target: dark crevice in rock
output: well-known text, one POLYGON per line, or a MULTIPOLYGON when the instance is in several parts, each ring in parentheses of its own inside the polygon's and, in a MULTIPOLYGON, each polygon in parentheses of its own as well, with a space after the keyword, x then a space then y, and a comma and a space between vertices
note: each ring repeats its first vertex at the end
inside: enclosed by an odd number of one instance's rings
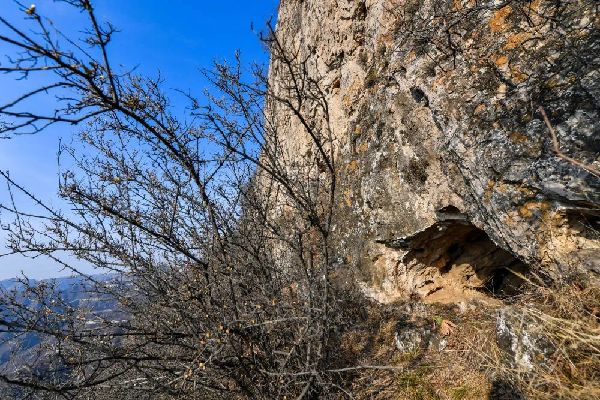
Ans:
POLYGON ((596 209, 585 209, 579 208, 577 209, 569 209, 565 210, 565 215, 569 230, 577 239, 578 244, 577 249, 572 252, 570 257, 573 263, 583 269, 600 275, 600 249, 594 245, 600 238, 600 210, 596 209))
POLYGON ((600 239, 600 209, 585 209, 569 209, 565 212, 568 223, 572 229, 578 231, 581 236, 591 239, 600 239))
POLYGON ((383 241, 379 241, 388 247, 405 251, 402 261, 409 269, 426 271, 421 281, 416 283, 415 290, 424 298, 431 296, 449 296, 442 301, 452 301, 452 295, 459 297, 467 291, 482 293, 491 297, 505 299, 517 294, 523 282, 521 275, 527 273, 529 267, 509 252, 496 245, 486 233, 469 222, 465 215, 460 213, 457 208, 450 206, 438 210, 439 221, 431 226, 411 236, 383 241))
POLYGON ((519 388, 513 383, 507 380, 498 378, 492 382, 492 387, 488 397, 489 400, 524 400, 525 398, 519 388))
POLYGON ((415 86, 410 89, 410 91, 411 95, 416 102, 422 104, 426 107, 430 106, 429 105, 429 100, 427 96, 424 92, 424 91, 419 88, 415 86))
POLYGON ((429 296, 443 289, 443 287, 436 287, 432 289, 427 292, 425 296, 429 296))
POLYGON ((447 261, 445 265, 441 268, 440 269, 440 273, 443 274, 448 273, 451 269, 454 263, 458 258, 463 251, 463 249, 459 243, 454 243, 450 245, 450 246, 447 250, 448 256, 449 256, 447 261))

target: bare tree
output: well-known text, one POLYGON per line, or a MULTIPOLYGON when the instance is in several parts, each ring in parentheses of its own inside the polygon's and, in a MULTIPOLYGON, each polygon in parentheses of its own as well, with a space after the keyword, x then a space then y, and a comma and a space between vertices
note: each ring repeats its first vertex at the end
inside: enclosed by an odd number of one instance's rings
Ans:
POLYGON ((81 38, 69 38, 35 9, 17 3, 28 23, 27 30, 0 16, 0 41, 16 50, 17 57, 7 58, 0 70, 21 80, 41 74, 43 83, 0 106, 0 133, 6 137, 26 133, 36 133, 60 122, 79 126, 76 146, 61 146, 60 196, 70 205, 71 212, 53 208, 1 170, 10 193, 34 203, 36 212, 25 211, 14 201, 0 202, 11 255, 46 256, 83 278, 86 288, 117 307, 122 319, 65 303, 52 285, 21 281, 26 290, 2 292, 0 327, 16 352, 25 333, 36 333, 43 341, 19 367, 7 362, 0 367, 0 379, 16 397, 65 398, 312 398, 319 396, 350 395, 344 387, 344 376, 359 368, 336 352, 341 331, 359 320, 348 287, 343 296, 333 280, 336 256, 330 246, 336 185, 335 152, 324 85, 311 72, 311 58, 286 47, 270 26, 264 40, 270 51, 272 75, 257 65, 248 74, 237 57, 234 64, 221 63, 205 73, 219 94, 200 98, 181 92, 191 103, 184 118, 175 115, 160 80, 113 69, 108 49, 116 28, 99 21, 89 0, 63 0, 87 16, 88 29, 81 38), (282 120, 299 125, 307 138, 307 157, 291 159, 287 154, 282 120), (60 256, 65 252, 114 274, 109 280, 87 275, 60 256), (29 99, 54 95, 56 108, 47 113, 26 110, 29 99))

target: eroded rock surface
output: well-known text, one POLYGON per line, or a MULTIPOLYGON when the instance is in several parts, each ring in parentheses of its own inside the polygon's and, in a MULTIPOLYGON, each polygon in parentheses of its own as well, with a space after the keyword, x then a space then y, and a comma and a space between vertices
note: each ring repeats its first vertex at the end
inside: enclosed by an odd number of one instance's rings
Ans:
MULTIPOLYGON (((596 1, 553 2, 545 0, 524 1, 420 0, 282 0, 276 33, 302 55, 312 55, 315 76, 321 77, 329 101, 331 124, 334 131, 339 181, 335 236, 343 266, 360 271, 358 278, 367 293, 383 302, 415 294, 433 301, 450 301, 503 291, 508 294, 518 282, 506 273, 507 268, 523 274, 530 268, 553 278, 576 268, 596 275, 600 270, 599 217, 600 178, 554 155, 550 134, 537 108, 544 107, 557 133, 562 152, 597 169, 600 159, 600 19, 596 1)), ((289 151, 303 158, 307 140, 299 125, 290 124, 287 131, 289 151)))

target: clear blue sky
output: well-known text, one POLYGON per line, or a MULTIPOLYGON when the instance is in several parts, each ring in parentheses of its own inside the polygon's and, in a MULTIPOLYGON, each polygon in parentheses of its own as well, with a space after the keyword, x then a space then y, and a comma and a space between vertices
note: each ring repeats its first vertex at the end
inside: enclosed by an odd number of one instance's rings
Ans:
MULTIPOLYGON (((155 75, 160 71, 168 87, 199 92, 205 85, 198 71, 203 67, 209 67, 213 60, 232 58, 236 50, 240 50, 244 62, 266 62, 268 57, 257 37, 256 31, 263 27, 269 18, 275 19, 278 0, 220 0, 212 1, 154 0, 97 0, 93 2, 100 17, 110 21, 121 31, 114 39, 109 49, 111 58, 126 67, 138 66, 138 73, 155 75)), ((59 204, 56 194, 57 184, 57 174, 56 155, 59 139, 67 140, 76 128, 65 125, 34 136, 24 136, 9 140, 0 140, 0 169, 10 171, 12 177, 26 186, 34 189, 45 200, 59 204)), ((19 257, 0 258, 0 279, 11 278, 23 272, 33 278, 54 277, 69 274, 46 260, 32 260, 19 257)), ((76 32, 81 27, 82 15, 71 12, 66 5, 49 0, 33 0, 41 14, 48 14, 58 26, 69 32, 76 32)), ((24 83, 13 80, 10 76, 0 75, 0 104, 22 93, 24 83)), ((0 15, 12 21, 23 22, 23 15, 10 0, 0 0, 0 15)), ((1 62, 9 50, 0 43, 1 62)), ((0 233, 0 253, 4 252, 4 236, 0 233)), ((0 196, 7 196, 6 190, 0 187, 0 196)))

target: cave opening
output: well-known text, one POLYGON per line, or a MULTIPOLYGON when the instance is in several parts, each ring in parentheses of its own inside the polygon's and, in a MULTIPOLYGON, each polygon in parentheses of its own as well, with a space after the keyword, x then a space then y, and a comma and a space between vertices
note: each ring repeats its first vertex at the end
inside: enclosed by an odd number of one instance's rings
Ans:
POLYGON ((406 251, 402 261, 409 271, 414 271, 413 290, 424 300, 434 302, 456 302, 468 298, 496 299, 505 301, 520 293, 529 269, 527 265, 510 252, 497 245, 485 232, 474 225, 454 208, 445 208, 438 213, 439 221, 428 228, 409 238, 397 240, 397 246, 406 251))

